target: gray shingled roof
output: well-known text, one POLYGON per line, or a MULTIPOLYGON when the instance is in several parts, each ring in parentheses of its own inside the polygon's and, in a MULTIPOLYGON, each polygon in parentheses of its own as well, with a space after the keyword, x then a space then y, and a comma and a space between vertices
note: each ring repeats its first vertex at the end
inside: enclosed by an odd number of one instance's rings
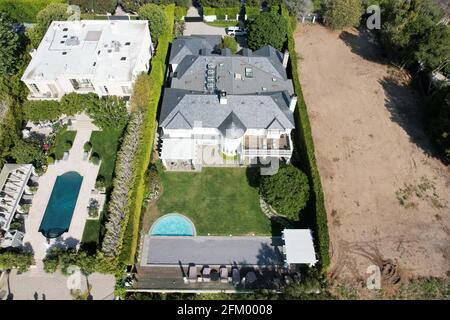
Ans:
POLYGON ((181 89, 197 91, 206 91, 205 85, 207 66, 212 64, 216 72, 215 80, 216 90, 225 91, 229 94, 244 94, 255 93, 265 91, 274 92, 287 90, 290 94, 294 93, 292 81, 287 78, 287 74, 280 60, 281 53, 277 52, 274 48, 267 46, 253 53, 248 51, 244 52, 247 55, 219 55, 215 54, 205 55, 185 55, 183 59, 179 63, 171 83, 171 87, 181 89), (246 74, 246 70, 251 70, 252 76, 246 74))
POLYGON ((212 51, 217 50, 218 46, 222 41, 222 37, 219 35, 194 35, 190 36, 184 36, 178 37, 173 41, 170 54, 169 63, 172 64, 177 64, 187 55, 198 55, 201 49, 208 49, 212 51))
POLYGON ((279 123, 275 125, 281 128, 294 128, 294 121, 292 113, 289 110, 289 97, 287 92, 280 92, 263 94, 243 95, 227 95, 227 104, 220 104, 218 95, 212 94, 195 93, 184 90, 172 89, 166 89, 164 95, 160 118, 160 126, 166 128, 178 129, 183 129, 187 128, 187 124, 192 127, 197 122, 201 122, 203 127, 214 128, 219 128, 229 116, 233 112, 235 118, 231 119, 237 122, 236 117, 241 122, 237 125, 252 129, 264 129, 274 125, 274 120, 279 123), (181 116, 187 123, 182 123, 181 116), (179 123, 179 128, 174 125, 179 123))
POLYGON ((233 111, 229 114, 229 115, 222 123, 219 127, 218 129, 221 131, 222 135, 230 139, 236 139, 241 138, 244 134, 246 130, 245 126, 236 115, 233 111))

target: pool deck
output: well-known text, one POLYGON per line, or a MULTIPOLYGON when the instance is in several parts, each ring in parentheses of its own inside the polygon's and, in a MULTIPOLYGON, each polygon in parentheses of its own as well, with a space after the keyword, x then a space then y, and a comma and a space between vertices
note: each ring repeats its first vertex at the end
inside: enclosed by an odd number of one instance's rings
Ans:
POLYGON ((40 269, 43 267, 42 260, 45 256, 48 249, 53 246, 73 247, 78 245, 81 240, 86 220, 88 216, 87 208, 91 192, 94 188, 100 165, 94 165, 87 160, 83 160, 83 156, 84 152, 83 147, 85 142, 89 141, 92 131, 99 129, 94 125, 84 116, 77 116, 77 120, 72 122, 72 126, 68 129, 77 131, 76 136, 71 149, 67 160, 60 160, 49 166, 47 172, 38 179, 39 187, 33 198, 32 204, 28 216, 25 220, 25 229, 24 246, 30 248, 34 251, 34 255, 36 262, 36 268, 40 269), (69 171, 77 171, 83 178, 81 187, 68 232, 58 238, 54 239, 48 244, 45 237, 38 231, 57 177, 69 171))

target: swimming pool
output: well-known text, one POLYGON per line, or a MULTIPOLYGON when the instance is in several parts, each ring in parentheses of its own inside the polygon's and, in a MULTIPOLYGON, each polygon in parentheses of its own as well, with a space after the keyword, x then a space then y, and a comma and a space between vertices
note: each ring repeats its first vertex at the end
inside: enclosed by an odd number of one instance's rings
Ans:
POLYGON ((155 236, 195 236, 196 232, 195 228, 191 220, 183 215, 175 213, 170 213, 159 218, 153 225, 150 231, 150 235, 155 236))
POLYGON ((40 226, 39 231, 47 238, 55 238, 68 231, 81 186, 83 178, 78 172, 71 171, 58 176, 55 183, 40 226))

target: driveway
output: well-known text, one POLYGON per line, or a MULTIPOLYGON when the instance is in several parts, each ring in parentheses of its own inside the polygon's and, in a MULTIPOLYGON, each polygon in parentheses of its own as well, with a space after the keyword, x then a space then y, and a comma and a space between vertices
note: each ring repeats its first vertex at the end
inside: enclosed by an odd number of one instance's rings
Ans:
POLYGON ((225 28, 221 27, 214 27, 210 26, 203 22, 189 22, 185 23, 185 30, 183 34, 186 36, 193 35, 219 35, 224 36, 226 35, 225 28))

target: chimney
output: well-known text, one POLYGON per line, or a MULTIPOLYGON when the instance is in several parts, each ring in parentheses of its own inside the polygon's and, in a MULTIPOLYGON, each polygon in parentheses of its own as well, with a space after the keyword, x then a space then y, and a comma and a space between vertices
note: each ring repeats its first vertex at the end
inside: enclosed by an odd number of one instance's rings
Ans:
POLYGON ((287 68, 287 66, 289 58, 289 51, 286 49, 284 53, 283 60, 283 62, 282 63, 284 68, 287 68))
POLYGON ((219 98, 219 99, 220 104, 224 104, 223 105, 227 104, 227 95, 225 91, 220 91, 219 98))
POLYGON ((289 106, 289 110, 292 112, 294 112, 297 102, 297 96, 293 95, 292 97, 291 95, 291 98, 289 106))

